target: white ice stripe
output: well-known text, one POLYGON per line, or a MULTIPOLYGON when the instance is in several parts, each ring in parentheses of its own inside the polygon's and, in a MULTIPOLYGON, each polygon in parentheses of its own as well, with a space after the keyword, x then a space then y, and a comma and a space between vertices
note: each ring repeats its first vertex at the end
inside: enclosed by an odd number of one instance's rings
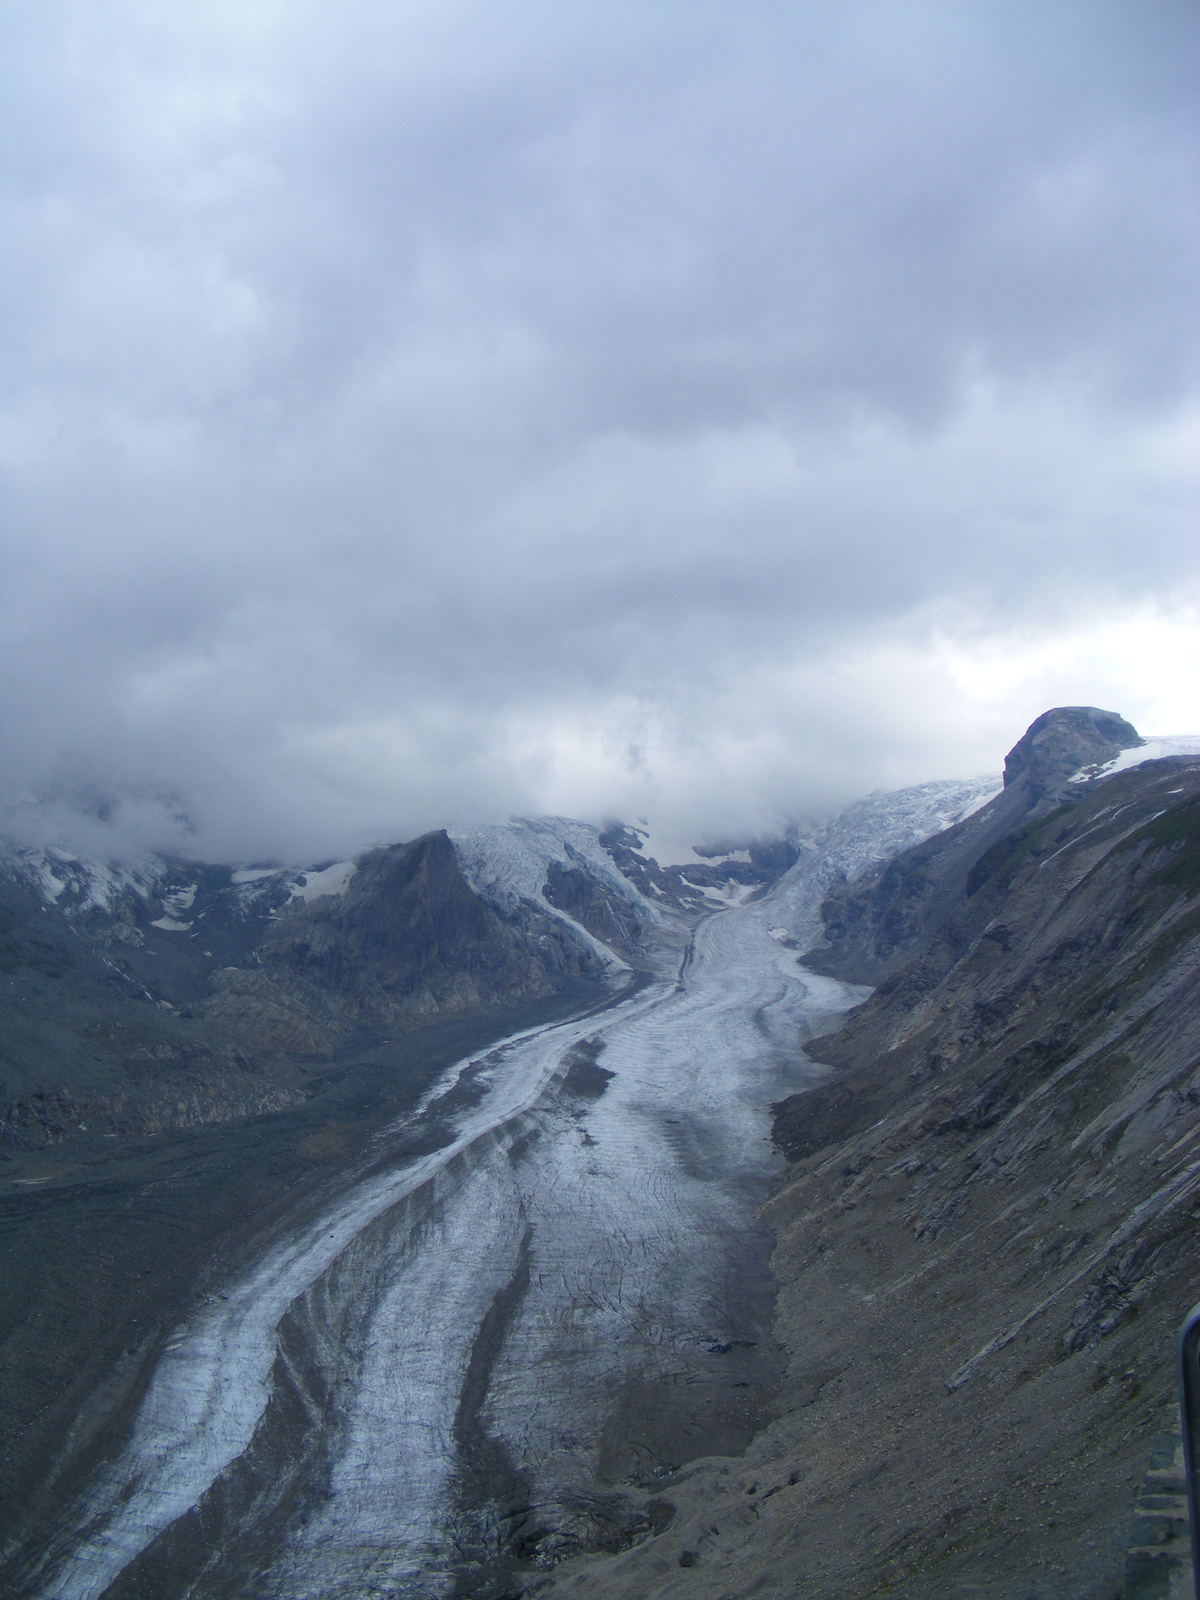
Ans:
POLYGON ((379 1561, 398 1562, 400 1572, 435 1568, 439 1557, 436 1538, 444 1513, 455 1455, 454 1424, 480 1313, 511 1276, 524 1227, 514 1170, 505 1141, 483 1148, 482 1158, 431 1213, 416 1247, 383 1280, 362 1333, 366 1344, 356 1375, 346 1433, 331 1477, 328 1509, 311 1519, 283 1554, 264 1586, 291 1599, 340 1592, 347 1579, 379 1561))
MULTIPOLYGON (((198 1312, 166 1346, 144 1399, 127 1449, 88 1496, 79 1522, 100 1528, 83 1539, 69 1562, 43 1591, 49 1600, 95 1600, 129 1561, 198 1501, 220 1473, 247 1448, 268 1401, 279 1323, 289 1308, 374 1219, 412 1194, 481 1138, 528 1107, 543 1090, 566 1052, 595 1026, 584 1020, 529 1030, 503 1046, 507 1069, 483 1103, 465 1117, 453 1143, 401 1169, 367 1181, 346 1195, 317 1222, 271 1252, 220 1301, 198 1312)), ((653 1003, 653 990, 621 1007, 635 1012, 653 1003)))

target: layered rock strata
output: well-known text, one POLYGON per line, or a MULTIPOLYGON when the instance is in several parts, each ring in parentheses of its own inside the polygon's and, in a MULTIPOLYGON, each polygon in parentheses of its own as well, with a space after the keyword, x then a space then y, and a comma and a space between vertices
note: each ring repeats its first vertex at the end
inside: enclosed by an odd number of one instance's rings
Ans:
POLYGON ((1074 748, 1075 714, 1041 719, 1008 761, 1009 785, 997 802, 828 901, 823 969, 883 981, 842 1030, 808 1047, 830 1071, 820 1086, 777 1107, 776 1139, 792 1165, 764 1216, 776 1230, 777 1334, 790 1353, 770 1424, 741 1458, 696 1463, 663 1488, 677 1515, 665 1534, 613 1560, 560 1569, 555 1588, 575 1596, 992 1596, 1015 1600, 1111 1600, 1122 1588, 1135 1496, 1174 1394, 1175 1331, 1200 1282, 1200 760, 1159 760, 1098 782, 1069 783, 1075 762, 1103 762, 1126 733, 1074 748))

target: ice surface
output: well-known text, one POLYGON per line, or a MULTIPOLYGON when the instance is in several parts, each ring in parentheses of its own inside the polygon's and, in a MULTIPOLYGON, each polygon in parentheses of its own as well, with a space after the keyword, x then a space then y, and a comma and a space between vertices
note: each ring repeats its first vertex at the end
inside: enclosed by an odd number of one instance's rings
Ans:
POLYGON ((831 885, 841 877, 850 882, 869 873, 894 855, 965 819, 991 800, 1003 787, 1001 775, 987 775, 973 779, 938 781, 887 794, 872 795, 854 805, 833 821, 798 838, 802 856, 775 884, 768 901, 775 909, 776 919, 804 950, 823 934, 819 909, 831 885))

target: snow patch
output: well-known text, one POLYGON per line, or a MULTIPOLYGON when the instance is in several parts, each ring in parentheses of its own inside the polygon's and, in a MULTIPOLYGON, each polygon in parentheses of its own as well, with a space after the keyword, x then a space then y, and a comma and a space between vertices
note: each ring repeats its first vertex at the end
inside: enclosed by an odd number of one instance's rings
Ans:
POLYGON ((699 892, 706 898, 724 907, 744 904, 761 886, 757 884, 744 885, 730 879, 722 889, 711 885, 699 885, 688 883, 688 887, 694 892, 699 892))
POLYGON ((308 903, 322 896, 341 895, 345 892, 350 880, 357 872, 357 866, 353 860, 333 864, 320 871, 311 871, 304 874, 300 882, 293 887, 290 899, 300 898, 308 903))
POLYGON ((1107 778, 1121 772, 1135 768, 1149 761, 1175 756, 1200 755, 1200 734, 1193 735, 1153 736, 1143 739, 1140 745, 1124 751, 1108 762, 1085 767, 1073 774, 1069 782, 1080 783, 1090 780, 1107 778))
POLYGON ((184 932, 190 930, 192 924, 188 922, 180 922, 168 916, 163 917, 152 921, 151 926, 165 931, 176 932, 184 932))

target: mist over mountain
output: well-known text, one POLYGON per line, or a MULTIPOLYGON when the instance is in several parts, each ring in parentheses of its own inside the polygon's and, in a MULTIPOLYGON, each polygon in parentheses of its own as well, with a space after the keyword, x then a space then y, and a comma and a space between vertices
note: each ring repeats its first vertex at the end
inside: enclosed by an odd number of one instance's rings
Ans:
POLYGON ((1118 704, 1146 732, 1188 728, 1200 697, 1195 540, 1195 9, 1185 4, 848 4, 833 8, 533 5, 212 7, 180 13, 129 0, 96 14, 72 0, 6 14, 0 122, 11 159, 0 182, 7 337, 0 352, 3 590, 0 594, 0 788, 9 832, 54 825, 57 843, 88 855, 154 848, 216 861, 304 863, 515 814, 650 819, 668 856, 736 830, 777 837, 786 823, 828 819, 861 794, 987 769, 1047 704, 1118 704))

